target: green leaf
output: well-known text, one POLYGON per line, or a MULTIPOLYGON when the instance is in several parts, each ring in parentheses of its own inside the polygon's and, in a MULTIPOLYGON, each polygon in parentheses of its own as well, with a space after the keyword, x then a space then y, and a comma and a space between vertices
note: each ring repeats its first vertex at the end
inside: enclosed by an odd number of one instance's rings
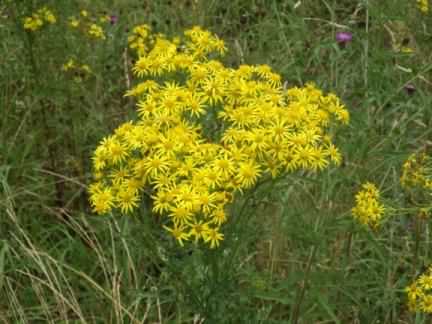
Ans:
POLYGON ((4 239, 3 241, 3 245, 0 251, 0 290, 2 289, 3 285, 4 278, 5 260, 6 253, 8 250, 8 245, 6 241, 4 239))

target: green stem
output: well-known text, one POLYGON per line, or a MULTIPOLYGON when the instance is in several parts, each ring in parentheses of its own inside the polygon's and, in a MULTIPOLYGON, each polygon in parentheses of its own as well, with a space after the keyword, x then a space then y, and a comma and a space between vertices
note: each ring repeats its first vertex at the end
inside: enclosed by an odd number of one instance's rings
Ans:
MULTIPOLYGON (((233 229, 231 233, 242 233, 242 229, 246 228, 247 222, 250 218, 246 217, 245 214, 246 208, 249 203, 251 199, 253 199, 255 193, 265 184, 271 182, 271 190, 268 190, 268 192, 272 192, 275 185, 280 181, 285 179, 286 174, 282 174, 281 176, 276 179, 269 177, 263 180, 256 185, 248 194, 245 198, 237 214, 233 223, 231 224, 233 229)), ((237 239, 232 245, 232 252, 229 258, 227 263, 225 263, 224 270, 228 271, 232 268, 235 261, 239 252, 241 245, 244 241, 244 237, 237 237, 237 239)))
POLYGON ((415 222, 415 239, 414 252, 413 269, 413 273, 415 273, 417 271, 418 267, 418 261, 420 242, 420 236, 421 226, 421 222, 417 216, 416 216, 414 220, 415 222))
MULTIPOLYGON (((50 115, 47 111, 48 104, 46 100, 40 97, 39 102, 41 110, 40 118, 41 127, 44 131, 44 136, 48 151, 49 170, 54 173, 59 173, 57 169, 57 158, 56 160, 57 152, 56 147, 49 142, 53 137, 48 122, 50 115)), ((34 53, 34 40, 32 32, 25 32, 24 42, 25 48, 28 54, 29 64, 30 65, 34 81, 35 87, 42 87, 42 81, 40 77, 40 71, 34 53)), ((55 205, 60 208, 64 207, 64 183, 59 181, 54 177, 55 190, 56 194, 56 198, 55 205)), ((13 16, 18 33, 22 33, 21 18, 16 14, 20 11, 15 1, 15 11, 13 12, 13 16)), ((28 5, 31 12, 31 0, 28 5)), ((61 213, 64 217, 67 214, 61 213)))
POLYGON ((295 305, 294 306, 292 321, 293 324, 297 324, 299 320, 300 312, 300 308, 303 301, 306 290, 312 263, 313 260, 316 252, 316 246, 312 246, 311 249, 308 260, 307 265, 305 272, 304 278, 300 285, 298 293, 298 297, 295 305))

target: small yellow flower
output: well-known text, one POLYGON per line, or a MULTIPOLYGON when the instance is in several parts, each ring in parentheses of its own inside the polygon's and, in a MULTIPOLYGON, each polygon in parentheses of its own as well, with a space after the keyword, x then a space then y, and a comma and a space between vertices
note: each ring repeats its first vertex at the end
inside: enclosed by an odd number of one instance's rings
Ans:
POLYGON ((190 228, 190 232, 189 230, 188 236, 193 237, 195 242, 196 242, 201 239, 205 239, 204 238, 209 230, 209 226, 208 223, 204 223, 204 221, 197 221, 194 223, 189 224, 190 228))
POLYGON ((193 215, 190 209, 189 209, 183 205, 178 205, 180 206, 175 206, 170 208, 170 214, 169 214, 172 219, 174 224, 179 224, 183 225, 187 223, 187 222, 191 220, 193 215))
POLYGON ((69 26, 73 27, 71 28, 76 28, 80 25, 80 21, 76 18, 74 17, 70 17, 69 20, 69 26))
POLYGON ((186 228, 186 226, 182 225, 174 225, 173 229, 169 227, 164 225, 163 227, 169 232, 171 233, 181 246, 184 246, 184 242, 182 241, 188 241, 189 239, 189 234, 188 234, 185 232, 186 228))
POLYGON ((212 222, 218 226, 219 226, 226 222, 227 220, 227 215, 224 210, 223 208, 216 208, 218 209, 214 210, 211 216, 212 216, 212 222))
POLYGON ((157 213, 161 214, 165 212, 168 212, 173 206, 173 201, 174 197, 171 193, 167 191, 159 190, 156 194, 152 196, 153 201, 154 201, 152 210, 157 213))
POLYGON ((380 201, 380 195, 379 191, 374 184, 368 182, 362 185, 362 190, 356 194, 355 198, 356 200, 356 206, 352 209, 352 213, 354 217, 362 224, 371 226, 373 228, 377 228, 384 215, 385 209, 384 205, 380 201))
POLYGON ((91 192, 91 195, 90 200, 94 211, 100 214, 102 214, 106 213, 110 211, 114 205, 114 196, 111 189, 109 188, 100 188, 102 187, 97 188, 93 186, 93 192, 91 192))
POLYGON ((221 240, 222 242, 224 235, 218 231, 219 230, 215 228, 211 228, 204 232, 204 240, 206 243, 210 243, 210 248, 212 248, 212 249, 219 246, 221 240))
POLYGON ((106 156, 104 156, 104 160, 113 164, 119 164, 125 160, 129 154, 128 149, 124 143, 120 141, 117 137, 113 136, 111 136, 104 139, 101 144, 104 149, 100 152, 106 156))
POLYGON ((251 161, 252 162, 243 162, 239 164, 238 172, 236 178, 239 182, 242 188, 249 188, 255 184, 261 172, 259 165, 251 161))
POLYGON ((417 5, 420 11, 424 14, 428 14, 429 12, 429 0, 417 0, 417 5))
POLYGON ((138 202, 139 198, 138 196, 138 192, 135 188, 128 185, 122 185, 119 189, 115 198, 118 205, 119 206, 122 213, 128 213, 138 206, 138 202))
POLYGON ((62 69, 63 71, 67 71, 73 69, 75 67, 75 63, 74 58, 73 60, 72 58, 68 60, 67 63, 66 63, 62 65, 62 69))
POLYGON ((84 65, 81 65, 81 70, 87 73, 91 73, 92 72, 90 67, 86 64, 82 64, 84 65))
POLYGON ((102 15, 104 16, 99 17, 99 22, 101 23, 105 23, 110 21, 110 16, 106 15, 102 15))
POLYGON ((44 18, 48 23, 53 24, 57 22, 56 18, 52 12, 48 11, 46 11, 45 14, 44 18))
POLYGON ((88 30, 88 34, 93 37, 95 38, 106 39, 106 37, 102 28, 99 26, 95 24, 91 24, 88 30))

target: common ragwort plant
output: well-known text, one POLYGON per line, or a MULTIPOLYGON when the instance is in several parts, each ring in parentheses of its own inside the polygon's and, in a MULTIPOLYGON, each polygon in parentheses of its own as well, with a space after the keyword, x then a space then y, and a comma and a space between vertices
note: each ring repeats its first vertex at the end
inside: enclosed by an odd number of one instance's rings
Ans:
POLYGON ((147 25, 135 27, 129 40, 131 49, 136 51, 138 58, 133 68, 135 75, 146 80, 138 84, 125 95, 137 97, 138 120, 126 122, 116 129, 113 135, 105 137, 92 156, 95 181, 90 189, 93 211, 104 214, 117 207, 123 213, 128 213, 138 206, 140 197, 147 187, 153 200, 153 212, 165 217, 164 228, 172 234, 181 246, 186 241, 203 241, 216 248, 224 238, 221 227, 228 219, 226 208, 237 195, 255 186, 259 179, 265 177, 277 178, 299 170, 316 172, 324 169, 331 163, 340 165, 341 155, 332 142, 329 128, 335 121, 347 125, 350 115, 335 94, 324 94, 312 84, 299 88, 286 89, 282 86, 281 77, 266 65, 253 66, 243 65, 236 69, 224 66, 222 62, 215 59, 215 54, 223 55, 226 51, 224 41, 198 26, 186 31, 183 36, 170 39, 163 35, 153 35, 147 25))
MULTIPOLYGON (((356 205, 351 211, 355 219, 362 224, 370 226, 372 229, 377 230, 387 209, 391 209, 392 216, 396 216, 407 213, 413 217, 412 223, 414 224, 414 251, 413 255, 414 263, 417 264, 419 257, 419 246, 421 243, 421 232, 426 222, 430 221, 430 215, 432 208, 432 159, 425 151, 411 154, 403 164, 400 179, 400 184, 405 191, 409 198, 407 204, 398 208, 389 208, 385 207, 381 200, 379 191, 374 184, 368 182, 362 185, 362 190, 355 195, 356 205)), ((432 268, 430 265, 429 268, 408 286, 404 289, 407 295, 408 307, 411 312, 432 313, 432 268)))
MULTIPOLYGON (((0 2, 0 33, 3 68, 0 72, 0 101, 2 106, 0 168, 0 296, 0 322, 151 322, 266 323, 273 322, 396 323, 428 323, 427 304, 429 271, 420 270, 430 263, 430 194, 425 184, 427 166, 400 187, 398 172, 405 156, 425 145, 430 137, 429 13, 415 0, 396 3, 392 1, 215 1, 104 1, 7 1, 0 2), (315 93, 328 97, 308 81, 337 94, 351 107, 349 127, 333 128, 337 116, 328 111, 329 121, 315 141, 307 139, 309 120, 296 121, 294 106, 307 106, 308 113, 316 110, 315 93), (202 49, 186 35, 173 39, 153 33, 147 25, 132 26, 146 20, 155 29, 171 34, 195 24, 215 31, 235 49, 221 60, 218 48, 201 56, 191 54, 202 49), (95 201, 89 206, 85 187, 91 177, 112 198, 106 213, 142 214, 147 217, 98 217, 95 201), (116 151, 115 145, 106 145, 106 165, 91 173, 88 156, 100 138, 117 128, 104 142, 117 143, 126 154, 114 163, 108 150, 116 151), (312 158, 301 166, 300 148, 308 146, 325 152, 333 141, 345 156, 338 169, 338 158, 324 157, 325 166, 313 168, 312 158), (377 187, 361 188, 356 204, 365 226, 354 226, 350 215, 355 190, 366 178, 377 187), (129 87, 131 60, 141 61, 144 73, 136 78, 136 87, 129 87), (130 206, 118 199, 127 182, 137 185, 130 206), (240 175, 243 164, 256 167, 247 185, 240 175), (214 79, 222 99, 206 99, 215 96, 203 86, 214 79), (229 160, 226 177, 216 160, 229 160), (46 9, 55 16, 55 24, 44 19, 46 9), (231 89, 239 92, 238 103, 232 103, 231 89), (149 161, 159 163, 163 165, 152 173, 149 161), (281 120, 285 131, 270 131, 281 120), (270 78, 259 75, 261 68, 275 75, 270 78), (241 152, 238 160, 231 159, 233 148, 241 152), (137 133, 137 148, 129 134, 129 130, 137 133), (192 66, 182 65, 170 59, 187 60, 192 66), (274 69, 244 62, 267 63, 274 69), (280 103, 271 103, 273 94, 282 99, 280 103), (377 212, 385 200, 384 217, 377 212), (189 140, 184 145, 178 130, 189 140), (417 290, 409 289, 412 281, 417 283, 417 290), (165 50, 175 44, 175 54, 165 50), (298 95, 288 95, 294 85, 298 95), (266 113, 260 101, 271 107, 266 113), (127 52, 127 30, 131 30, 127 52)), ((410 162, 412 171, 425 162, 418 156, 410 162)))
POLYGON ((430 268, 424 273, 410 285, 405 289, 408 297, 408 301, 409 309, 413 312, 417 312, 432 313, 432 267, 428 267, 430 268))
MULTIPOLYGON (((432 209, 432 157, 423 151, 411 154, 404 163, 402 169, 402 173, 400 180, 402 187, 406 190, 409 197, 410 207, 416 218, 416 224, 429 221, 432 209)), ((432 313, 432 268, 430 265, 428 269, 409 285, 405 290, 407 294, 409 309, 414 312, 432 313)), ((416 228, 416 235, 419 236, 418 230, 416 228)), ((420 239, 416 236, 416 242, 420 239)))

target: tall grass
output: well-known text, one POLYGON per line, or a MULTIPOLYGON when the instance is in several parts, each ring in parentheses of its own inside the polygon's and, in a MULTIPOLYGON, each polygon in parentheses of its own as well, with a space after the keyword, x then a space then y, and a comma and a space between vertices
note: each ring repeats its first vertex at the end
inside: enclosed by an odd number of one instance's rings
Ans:
POLYGON ((273 0, 167 1, 3 1, 0 5, 0 215, 0 321, 4 323, 423 323, 430 323, 428 315, 409 313, 404 288, 431 263, 430 220, 418 220, 410 209, 403 209, 411 201, 399 184, 402 163, 411 152, 430 149, 432 124, 431 95, 431 16, 421 14, 413 1, 305 1, 273 0), (344 156, 344 162, 340 168, 330 168, 319 174, 298 173, 280 181, 266 184, 242 197, 233 210, 232 227, 227 227, 225 247, 216 250, 182 249, 161 231, 160 219, 151 214, 150 196, 146 196, 135 217, 117 215, 100 217, 93 214, 89 205, 86 189, 91 180, 90 157, 98 142, 122 122, 134 117, 134 101, 122 96, 135 81, 130 71, 135 58, 126 51, 128 30, 141 23, 148 23, 157 31, 175 36, 192 25, 201 25, 225 39, 230 50, 225 60, 227 65, 268 64, 282 75, 287 87, 300 86, 312 80, 321 88, 340 96, 351 113, 351 125, 334 133, 334 139, 344 156), (106 26, 107 41, 93 41, 59 23, 30 34, 23 29, 21 19, 43 5, 49 6, 64 21, 84 8, 96 15, 118 15, 118 23, 106 26), (351 215, 355 192, 365 180, 376 183, 389 206, 400 211, 374 231, 356 223, 351 215), (73 80, 78 75, 62 73, 61 67, 71 56, 91 66, 93 73, 79 82, 73 80), (334 35, 341 30, 353 33, 353 42, 339 47, 334 35), (413 49, 412 54, 394 50, 403 44, 413 49), (406 91, 407 83, 416 86, 413 93, 406 91))

